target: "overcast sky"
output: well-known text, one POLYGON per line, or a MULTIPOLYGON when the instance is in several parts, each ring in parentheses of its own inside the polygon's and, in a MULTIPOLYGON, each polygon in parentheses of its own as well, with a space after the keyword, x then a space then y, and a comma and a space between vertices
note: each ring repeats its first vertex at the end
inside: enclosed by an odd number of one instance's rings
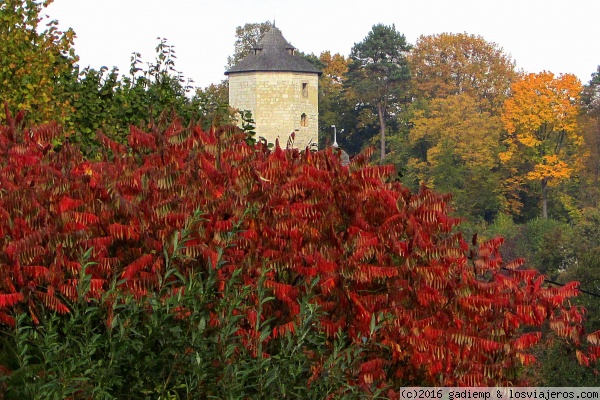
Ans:
POLYGON ((128 72, 131 52, 140 52, 144 62, 153 61, 158 37, 166 38, 169 44, 174 45, 177 56, 176 68, 195 82, 194 86, 202 87, 222 81, 227 58, 234 50, 235 28, 246 23, 273 20, 289 42, 301 51, 318 55, 324 51, 348 55, 354 43, 360 42, 376 23, 393 24, 404 35, 409 43, 414 44, 419 36, 449 32, 479 35, 489 42, 494 42, 515 60, 518 68, 528 72, 550 71, 554 73, 574 73, 585 85, 600 64, 600 28, 597 23, 600 12, 600 0, 333 0, 55 0, 44 12, 59 22, 61 28, 73 28, 77 35, 75 46, 81 65, 96 68, 117 66, 123 74, 128 72))

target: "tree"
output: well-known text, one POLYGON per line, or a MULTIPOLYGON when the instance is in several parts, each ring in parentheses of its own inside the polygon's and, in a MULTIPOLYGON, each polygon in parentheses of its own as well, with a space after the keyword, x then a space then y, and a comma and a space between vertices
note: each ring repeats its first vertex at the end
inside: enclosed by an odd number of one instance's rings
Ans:
POLYGON ((367 105, 375 109, 378 117, 380 138, 380 162, 384 162, 386 151, 386 135, 388 118, 398 112, 402 98, 401 93, 404 85, 408 82, 410 75, 406 56, 411 47, 406 41, 405 36, 396 31, 394 25, 388 26, 377 23, 362 41, 354 45, 350 54, 351 61, 348 76, 348 86, 354 93, 359 103, 367 105))
POLYGON ((449 192, 453 194, 453 203, 460 215, 478 220, 485 219, 490 220, 501 207, 500 178, 498 172, 498 156, 500 141, 501 123, 500 118, 480 109, 479 102, 468 94, 462 93, 444 98, 437 98, 430 101, 425 109, 415 111, 411 120, 412 127, 408 136, 408 144, 411 149, 411 156, 408 161, 406 180, 412 179, 425 184, 439 192, 449 192))
POLYGON ((346 77, 348 70, 348 59, 338 53, 332 55, 330 51, 323 51, 319 57, 320 61, 324 64, 323 71, 323 75, 326 79, 323 80, 323 84, 327 87, 341 87, 346 77))
POLYGON ((129 75, 120 76, 117 68, 110 70, 104 67, 97 71, 89 67, 77 73, 77 79, 70 82, 69 92, 71 97, 72 113, 65 127, 70 134, 69 141, 80 143, 86 157, 99 156, 100 144, 96 133, 101 132, 119 143, 126 143, 126 135, 130 125, 144 127, 161 120, 165 122, 171 121, 171 114, 175 113, 186 125, 200 119, 209 123, 229 123, 226 95, 226 86, 222 85, 209 87, 204 91, 197 89, 195 95, 190 98, 189 94, 193 89, 192 82, 176 69, 176 56, 174 46, 159 38, 155 59, 144 64, 140 53, 132 53, 129 75))
POLYGON ((487 42, 482 37, 465 34, 445 34, 420 37, 408 56, 411 74, 411 87, 413 99, 404 118, 403 128, 390 139, 390 147, 394 155, 394 161, 403 174, 403 181, 415 188, 421 181, 435 186, 436 190, 452 192, 455 204, 460 214, 467 217, 474 222, 482 218, 489 220, 502 207, 498 191, 499 175, 497 162, 502 126, 499 119, 503 102, 508 94, 511 82, 515 79, 514 63, 496 44, 487 42))
MULTIPOLYGON (((5 0, 0 3, 0 71, 1 101, 6 101, 12 110, 26 110, 30 115, 29 119, 35 122, 43 122, 53 120, 64 123, 71 110, 71 103, 65 91, 65 81, 72 77, 73 66, 77 59, 73 48, 74 32, 70 29, 64 32, 58 30, 56 21, 46 21, 46 30, 40 26, 44 19, 40 12, 53 0, 48 0, 42 3, 31 0, 5 0)), ((0 116, 1 122, 5 116, 0 116)))
POLYGON ((238 26, 236 29, 236 40, 234 46, 234 52, 233 56, 228 56, 226 69, 230 69, 232 67, 239 61, 251 52, 261 38, 273 25, 270 21, 259 23, 247 23, 243 26, 238 26))
POLYGON ((580 118, 580 126, 583 139, 580 153, 581 155, 577 161, 577 169, 580 176, 581 183, 580 192, 580 205, 584 207, 587 206, 596 207, 599 205, 600 187, 600 65, 596 72, 592 74, 592 78, 582 91, 582 114, 580 118))
POLYGON ((115 140, 124 142, 124 137, 118 138, 115 132, 124 132, 129 121, 119 120, 118 115, 125 112, 132 102, 126 105, 116 98, 122 83, 119 77, 117 68, 109 70, 105 66, 97 70, 86 66, 81 72, 77 66, 74 73, 75 79, 71 80, 69 89, 72 112, 69 119, 65 125, 65 129, 70 133, 68 140, 73 143, 79 143, 82 150, 86 156, 93 157, 98 155, 99 143, 96 138, 97 131, 103 131, 115 140))
POLYGON ((421 36, 417 41, 409 56, 409 62, 416 96, 427 99, 442 98, 463 93, 469 94, 479 102, 479 106, 488 111, 498 115, 505 98, 509 95, 510 86, 516 77, 515 68, 515 63, 497 44, 484 40, 481 36, 469 35, 465 33, 457 34, 444 33, 436 35, 421 36))
POLYGON ((548 187, 555 186, 572 175, 573 167, 569 146, 578 146, 582 140, 578 131, 577 118, 579 111, 578 102, 581 90, 581 83, 573 74, 567 74, 556 77, 551 72, 542 72, 538 74, 527 74, 513 84, 511 96, 505 101, 502 120, 508 135, 504 142, 506 149, 500 155, 501 161, 512 169, 513 192, 526 182, 537 183, 541 186, 542 210, 543 219, 548 217, 548 187))
MULTIPOLYGON (((344 93, 344 84, 348 70, 348 59, 342 55, 337 53, 332 55, 328 50, 320 54, 319 59, 323 73, 319 78, 319 103, 320 147, 328 143, 330 146, 333 142, 333 135, 331 126, 336 125, 341 131, 343 124, 343 118, 348 106, 344 93)), ((337 141, 343 143, 345 138, 339 135, 337 141)), ((342 145, 343 149, 348 147, 342 145)))
POLYGON ((184 121, 189 121, 196 113, 195 107, 189 107, 189 100, 186 95, 193 90, 192 81, 185 78, 183 72, 177 70, 175 66, 176 60, 175 46, 167 44, 166 39, 160 38, 156 50, 156 57, 154 62, 147 63, 146 68, 140 67, 141 61, 141 56, 138 52, 133 55, 130 73, 130 82, 125 82, 125 86, 131 86, 133 91, 140 91, 144 107, 149 112, 145 119, 156 118, 166 109, 174 110, 184 121))
POLYGON ((582 102, 584 103, 586 112, 596 115, 600 115, 600 64, 597 68, 596 72, 592 73, 591 76, 592 78, 582 91, 582 102))
POLYGON ((319 78, 319 148, 333 144, 333 130, 332 125, 336 125, 338 134, 337 139, 339 146, 352 155, 359 154, 365 146, 377 131, 377 127, 373 128, 376 118, 369 108, 359 104, 352 90, 347 87, 347 81, 350 59, 337 53, 333 55, 328 51, 323 51, 318 58, 314 54, 307 55, 300 53, 305 59, 324 72, 319 78))
POLYGON ((197 88, 191 103, 198 105, 199 121, 206 130, 213 126, 225 125, 231 123, 233 116, 229 106, 228 89, 228 81, 224 80, 217 84, 212 84, 203 89, 197 88))

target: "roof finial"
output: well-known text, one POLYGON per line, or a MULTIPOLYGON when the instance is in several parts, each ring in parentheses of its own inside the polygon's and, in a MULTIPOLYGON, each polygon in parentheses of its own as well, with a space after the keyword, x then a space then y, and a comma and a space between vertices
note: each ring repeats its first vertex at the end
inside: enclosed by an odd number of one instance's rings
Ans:
POLYGON ((275 15, 274 17, 272 27, 275 28, 276 28, 275 19, 275 15))

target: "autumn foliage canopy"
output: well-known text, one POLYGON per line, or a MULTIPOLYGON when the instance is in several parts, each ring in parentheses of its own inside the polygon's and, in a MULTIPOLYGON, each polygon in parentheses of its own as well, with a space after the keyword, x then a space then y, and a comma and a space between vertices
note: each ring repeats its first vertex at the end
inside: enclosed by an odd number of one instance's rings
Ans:
MULTIPOLYGON (((244 285, 255 285, 261 277, 274 298, 262 306, 261 318, 273 326, 263 345, 283 335, 293 335, 305 289, 313 286, 312 298, 324 312, 317 329, 332 340, 341 331, 346 332, 350 345, 371 343, 350 380, 366 390, 372 387, 433 384, 450 386, 516 384, 520 367, 536 361, 530 351, 546 328, 575 343, 590 342, 587 352, 576 352, 584 364, 600 356, 599 333, 582 336, 582 309, 568 307, 568 299, 578 294, 577 283, 548 288, 537 271, 522 269, 523 259, 504 264, 499 254, 500 238, 481 243, 464 240, 456 230, 459 220, 450 216, 445 197, 428 190, 412 193, 396 181, 393 166, 369 166, 369 153, 358 156, 347 166, 341 166, 339 155, 331 149, 313 152, 247 143, 245 133, 231 126, 204 131, 198 127, 182 127, 177 121, 167 126, 154 126, 145 131, 131 126, 127 147, 99 135, 106 152, 103 161, 85 161, 78 149, 66 144, 57 151, 50 143, 62 132, 55 123, 25 129, 21 113, 0 127, 0 323, 13 326, 16 314, 29 313, 34 320, 42 307, 69 314, 69 301, 74 300, 84 252, 90 248, 91 297, 98 297, 117 279, 122 289, 142 298, 156 290, 174 237, 197 210, 204 218, 185 243, 184 256, 174 264, 183 276, 196 269, 218 268, 218 291, 238 269, 244 285), (318 279, 316 286, 305 285, 318 279)), ((252 352, 261 348, 269 358, 268 346, 256 346, 257 313, 249 306, 237 332, 252 352)), ((313 380, 323 374, 318 353, 314 354, 313 380)), ((209 324, 220 325, 215 314, 209 324)))

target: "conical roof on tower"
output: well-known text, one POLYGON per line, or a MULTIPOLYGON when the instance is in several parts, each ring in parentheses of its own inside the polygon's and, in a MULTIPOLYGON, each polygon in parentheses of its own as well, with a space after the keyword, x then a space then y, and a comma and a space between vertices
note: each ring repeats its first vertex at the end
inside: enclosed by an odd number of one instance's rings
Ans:
POLYGON ((279 29, 273 26, 270 30, 266 32, 250 54, 245 57, 224 74, 227 75, 235 73, 268 71, 275 72, 292 72, 315 73, 321 75, 321 71, 303 58, 295 54, 295 47, 288 43, 279 29))

